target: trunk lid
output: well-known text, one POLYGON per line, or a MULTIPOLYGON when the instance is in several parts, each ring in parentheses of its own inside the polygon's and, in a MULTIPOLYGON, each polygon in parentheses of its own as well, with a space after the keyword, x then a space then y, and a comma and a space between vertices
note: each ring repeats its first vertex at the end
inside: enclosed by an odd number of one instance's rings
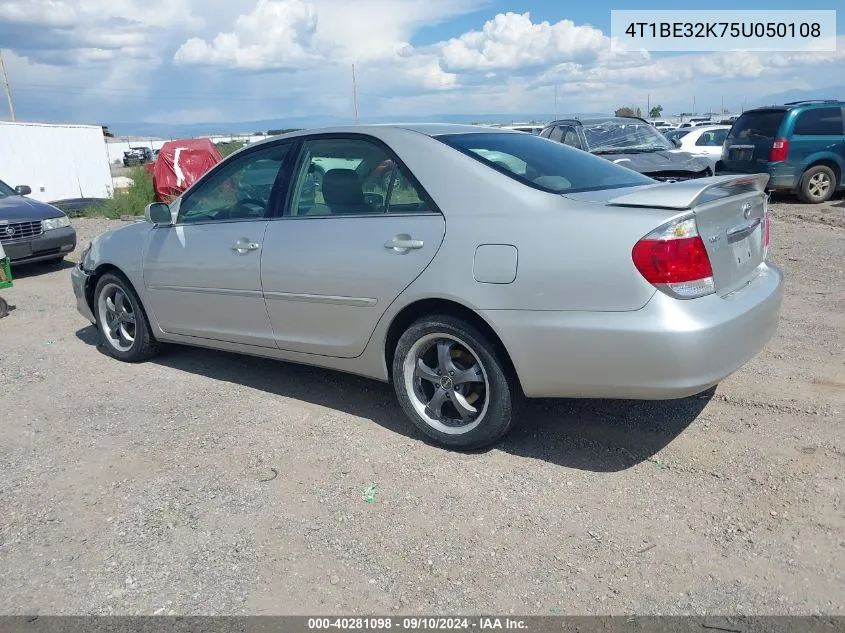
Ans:
POLYGON ((746 112, 741 115, 733 125, 723 146, 722 161, 723 169, 728 172, 745 173, 755 173, 766 172, 773 144, 778 135, 787 110, 782 108, 771 108, 746 112))
POLYGON ((699 233, 706 248, 713 272, 715 292, 724 296, 741 288, 752 279, 758 266, 766 259, 764 236, 768 198, 765 189, 768 179, 767 173, 746 176, 720 176, 640 188, 607 201, 607 205, 640 208, 675 209, 682 215, 684 211, 694 214, 699 233))

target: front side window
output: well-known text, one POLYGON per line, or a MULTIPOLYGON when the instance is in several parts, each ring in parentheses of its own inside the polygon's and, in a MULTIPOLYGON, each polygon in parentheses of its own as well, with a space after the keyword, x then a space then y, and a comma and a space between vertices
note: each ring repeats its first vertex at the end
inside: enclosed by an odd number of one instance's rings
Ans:
POLYGON ((482 132, 478 133, 442 135, 434 138, 518 181, 535 188, 554 193, 569 193, 653 184, 653 180, 643 175, 602 158, 575 149, 566 145, 532 135, 482 132))
POLYGON ((271 193, 282 165, 291 147, 290 143, 275 145, 237 157, 223 165, 180 203, 178 222, 184 224, 206 222, 259 219, 269 217, 272 212, 271 193))
POLYGON ((830 108, 818 108, 807 110, 801 113, 796 121, 793 133, 794 135, 821 136, 843 136, 843 127, 842 110, 838 107, 832 107, 830 108))
POLYGON ((724 143, 727 136, 728 130, 716 130, 703 132, 697 140, 696 140, 695 146, 717 147, 721 147, 724 143))
POLYGON ((351 138, 327 138, 306 141, 303 146, 290 207, 289 216, 372 215, 388 213, 425 213, 431 210, 407 173, 382 145, 365 139, 351 138))
POLYGON ((577 133, 576 129, 570 126, 562 127, 563 133, 562 142, 567 145, 581 150, 581 143, 577 133))

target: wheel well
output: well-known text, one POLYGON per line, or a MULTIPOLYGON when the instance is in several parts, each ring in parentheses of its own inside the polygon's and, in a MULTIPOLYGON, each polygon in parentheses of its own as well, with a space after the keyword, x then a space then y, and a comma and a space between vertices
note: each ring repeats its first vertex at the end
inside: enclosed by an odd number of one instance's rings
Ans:
POLYGON ((823 165, 829 167, 834 173, 836 182, 834 184, 834 188, 838 189, 841 182, 842 174, 839 165, 834 161, 830 159, 822 159, 816 161, 809 165, 804 171, 804 173, 815 166, 823 165))
POLYGON ((509 354, 501 339, 485 320, 474 311, 459 303, 444 299, 424 299, 411 304, 402 309, 394 318, 388 330, 385 346, 385 358, 388 376, 392 378, 392 367, 396 346, 400 337, 411 324, 423 317, 442 314, 459 318, 471 324, 487 337, 495 347, 498 356, 503 362, 505 371, 519 384, 519 378, 509 354))
POLYGON ((112 264, 102 264, 94 270, 89 279, 86 290, 86 300, 90 308, 94 313, 94 293, 99 279, 105 274, 111 272, 115 273, 121 277, 131 288, 137 297, 143 311, 146 317, 146 309, 141 301, 137 291, 129 278, 116 266, 112 264))

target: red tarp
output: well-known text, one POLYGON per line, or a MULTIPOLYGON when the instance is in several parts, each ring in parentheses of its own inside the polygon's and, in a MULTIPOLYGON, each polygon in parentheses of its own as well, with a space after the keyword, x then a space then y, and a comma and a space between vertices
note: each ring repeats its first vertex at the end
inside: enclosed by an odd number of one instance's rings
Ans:
POLYGON ((170 202, 181 194, 211 168, 222 160, 221 156, 215 145, 208 139, 187 139, 166 142, 162 147, 153 168, 153 181, 157 200, 161 202, 170 202))

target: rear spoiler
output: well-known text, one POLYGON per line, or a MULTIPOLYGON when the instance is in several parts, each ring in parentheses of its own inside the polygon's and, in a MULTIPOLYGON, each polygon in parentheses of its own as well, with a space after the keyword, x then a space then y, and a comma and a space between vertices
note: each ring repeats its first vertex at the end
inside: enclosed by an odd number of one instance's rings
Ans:
POLYGON ((758 174, 716 176, 670 183, 664 183, 654 186, 645 187, 634 192, 609 200, 607 205, 618 206, 662 208, 683 210, 695 207, 706 193, 714 189, 720 189, 734 193, 754 191, 764 192, 769 180, 769 174, 762 173, 758 174))

